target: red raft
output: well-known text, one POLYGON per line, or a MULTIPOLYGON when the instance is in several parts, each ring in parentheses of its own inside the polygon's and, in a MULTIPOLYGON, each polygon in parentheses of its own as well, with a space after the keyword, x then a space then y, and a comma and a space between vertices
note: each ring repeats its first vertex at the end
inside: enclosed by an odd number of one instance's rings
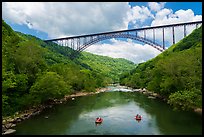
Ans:
POLYGON ((97 119, 96 117, 95 123, 102 123, 103 121, 103 119, 99 117, 97 119))
POLYGON ((137 120, 141 120, 142 119, 141 115, 136 115, 138 116, 135 116, 136 121, 137 120))

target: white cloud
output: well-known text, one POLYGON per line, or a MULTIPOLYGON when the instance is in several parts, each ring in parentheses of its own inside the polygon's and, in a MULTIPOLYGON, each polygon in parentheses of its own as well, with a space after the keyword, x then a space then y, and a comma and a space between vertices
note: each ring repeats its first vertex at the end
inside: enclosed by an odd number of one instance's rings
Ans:
POLYGON ((195 16, 193 11, 191 9, 185 10, 179 10, 174 13, 173 14, 173 10, 164 8, 164 9, 161 10, 157 12, 155 18, 152 22, 151 26, 164 25, 177 23, 181 23, 195 21, 201 21, 202 19, 202 15, 197 15, 195 16))
POLYGON ((156 12, 157 11, 162 10, 160 9, 164 8, 166 2, 159 2, 161 3, 153 2, 148 2, 148 5, 151 10, 156 12))
POLYGON ((173 11, 171 9, 167 9, 165 8, 161 10, 156 13, 155 20, 159 19, 162 20, 166 18, 171 14, 172 14, 173 11))
POLYGON ((109 3, 103 2, 58 2, 60 3, 52 2, 9 2, 7 3, 3 2, 2 8, 2 12, 3 18, 11 22, 19 24, 24 24, 29 25, 26 21, 31 23, 33 29, 42 31, 48 33, 49 37, 55 38, 58 37, 74 35, 78 35, 94 33, 107 31, 111 31, 123 29, 127 29, 128 25, 127 18, 127 12, 129 8, 128 2, 119 2, 115 3, 107 2, 109 3))
POLYGON ((86 49, 85 50, 85 51, 100 55, 113 57, 114 58, 124 58, 129 60, 135 63, 140 63, 148 60, 156 56, 161 53, 161 52, 154 48, 146 44, 144 45, 134 43, 130 41, 129 42, 113 39, 110 41, 113 43, 109 44, 96 44, 91 46, 86 49))
POLYGON ((144 23, 145 21, 146 20, 150 18, 153 18, 154 17, 152 13, 151 13, 147 7, 141 6, 142 7, 138 6, 135 6, 129 10, 128 13, 128 22, 133 22, 134 24, 139 22, 144 23))

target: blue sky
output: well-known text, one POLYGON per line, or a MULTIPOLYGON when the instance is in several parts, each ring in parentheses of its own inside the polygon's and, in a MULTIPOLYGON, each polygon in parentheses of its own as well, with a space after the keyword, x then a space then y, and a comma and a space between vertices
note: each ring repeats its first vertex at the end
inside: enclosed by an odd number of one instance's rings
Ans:
MULTIPOLYGON (((23 3, 19 2, 15 3, 11 2, 2 2, 2 17, 15 31, 19 31, 26 34, 31 34, 44 40, 47 39, 78 35, 88 34, 102 32, 130 29, 144 27, 161 25, 175 23, 195 21, 202 20, 202 2, 128 2, 119 2, 115 3, 107 2, 102 3, 100 2, 87 2, 83 3, 79 2, 74 3, 66 2, 53 3, 49 2, 29 2, 23 3)), ((117 58, 122 57, 137 63, 143 62, 154 57, 161 53, 151 48, 147 45, 129 40, 122 41, 121 39, 112 39, 107 43, 100 42, 89 48, 85 51, 96 54, 109 56, 117 58), (109 50, 107 52, 107 46, 109 50)), ((170 39, 165 42, 167 43, 171 43, 170 39)), ((189 33, 193 30, 189 28, 189 33)), ((160 37, 158 33, 158 40, 160 37)), ((178 37, 177 40, 182 39, 178 37)))
MULTIPOLYGON (((202 2, 167 2, 165 5, 166 8, 174 9, 172 10, 175 11, 182 9, 184 10, 191 9, 193 10, 195 14, 202 14, 202 2)), ((137 5, 142 6, 146 6, 149 4, 146 2, 130 2, 130 5, 133 6, 137 5)))
POLYGON ((202 15, 202 2, 167 2, 166 5, 167 8, 170 8, 174 10, 175 11, 179 10, 180 9, 186 10, 188 9, 192 9, 194 12, 194 14, 202 15))

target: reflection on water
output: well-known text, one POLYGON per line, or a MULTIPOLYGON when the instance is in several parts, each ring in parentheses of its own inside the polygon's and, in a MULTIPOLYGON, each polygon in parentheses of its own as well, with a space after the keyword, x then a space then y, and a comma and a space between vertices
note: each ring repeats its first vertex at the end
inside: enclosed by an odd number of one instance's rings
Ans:
MULTIPOLYGON (((171 134, 175 135, 182 134, 191 134, 189 135, 198 134, 202 134, 202 117, 194 113, 186 112, 176 112, 172 110, 170 106, 159 100, 148 99, 145 95, 139 93, 133 92, 110 92, 118 90, 115 87, 108 87, 113 89, 109 92, 99 93, 99 94, 75 98, 75 100, 70 100, 64 104, 60 104, 48 109, 44 111, 39 115, 25 121, 17 125, 16 130, 17 130, 16 134, 28 134, 59 135, 103 135, 150 135, 171 134), (95 121, 96 117, 100 117, 103 118, 103 123, 95 125, 95 121), (137 121, 135 118, 135 114, 139 114, 143 117, 141 121, 137 121)), ((119 90, 122 91, 121 88, 119 90)))

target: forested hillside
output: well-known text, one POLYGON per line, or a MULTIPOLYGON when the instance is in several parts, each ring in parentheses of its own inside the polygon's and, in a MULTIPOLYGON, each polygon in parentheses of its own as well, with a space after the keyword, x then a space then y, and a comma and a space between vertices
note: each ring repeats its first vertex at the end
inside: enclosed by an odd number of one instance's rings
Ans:
POLYGON ((27 109, 33 106, 45 103, 50 99, 63 98, 65 95, 80 91, 90 92, 94 92, 96 88, 103 87, 112 82, 120 78, 115 74, 120 74, 125 71, 133 69, 135 66, 132 62, 122 59, 115 59, 107 57, 102 57, 88 53, 78 54, 78 57, 72 57, 74 51, 67 47, 59 46, 53 43, 46 43, 40 39, 30 35, 28 35, 13 31, 11 27, 2 20, 2 115, 4 116, 13 114, 17 111, 27 109), (106 63, 101 61, 106 60, 106 63))
POLYGON ((160 94, 161 95, 168 97, 168 103, 172 105, 176 109, 189 110, 195 108, 202 108, 202 26, 195 30, 189 35, 176 44, 171 46, 170 48, 156 57, 144 63, 139 64, 134 70, 127 72, 122 75, 120 80, 121 84, 133 87, 134 88, 145 88, 149 90, 160 94))
POLYGON ((125 72, 129 71, 135 68, 137 66, 132 62, 128 61, 125 59, 119 58, 121 59, 114 59, 110 57, 106 57, 97 55, 91 54, 87 52, 83 52, 80 57, 79 59, 81 63, 87 64, 92 67, 92 69, 96 71, 98 73, 102 73, 102 75, 106 77, 110 77, 112 81, 111 83, 118 83, 119 81, 120 75, 125 72))

